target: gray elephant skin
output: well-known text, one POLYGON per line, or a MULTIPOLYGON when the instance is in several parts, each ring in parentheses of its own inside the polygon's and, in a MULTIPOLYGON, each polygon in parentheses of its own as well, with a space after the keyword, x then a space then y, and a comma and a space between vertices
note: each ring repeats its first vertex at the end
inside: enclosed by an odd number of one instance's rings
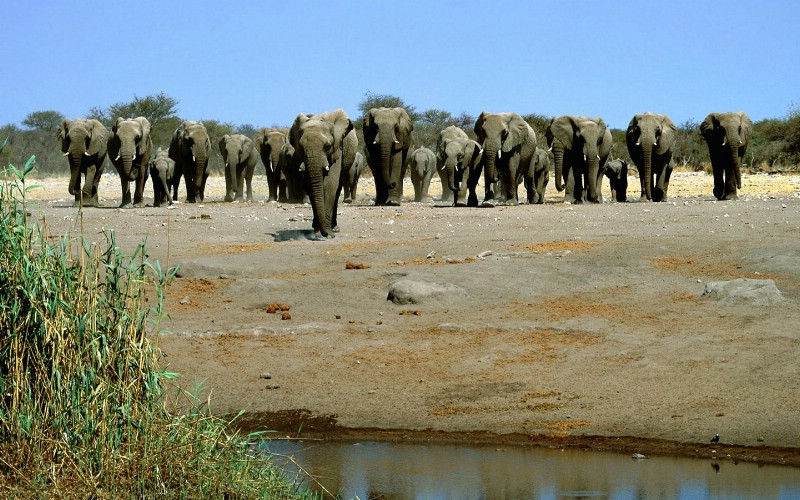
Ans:
POLYGON ((672 170, 671 160, 677 136, 677 129, 672 120, 666 115, 647 112, 643 114, 638 114, 633 117, 626 131, 626 141, 629 154, 639 173, 641 188, 641 200, 660 202, 666 201, 669 182, 672 170))
POLYGON ((367 162, 373 174, 376 192, 375 205, 399 206, 403 195, 403 180, 405 176, 407 166, 406 162, 408 151, 411 145, 411 134, 413 127, 410 117, 404 109, 399 107, 393 108, 380 107, 368 110, 364 118, 363 129, 367 162))
POLYGON ((442 180, 443 202, 452 198, 454 206, 478 206, 476 190, 483 167, 483 157, 481 145, 470 138, 461 128, 451 125, 440 132, 437 142, 436 155, 437 169, 442 180), (467 178, 463 179, 466 173, 467 178))
POLYGON ((246 201, 253 201, 252 186, 252 177, 259 157, 259 153, 252 139, 242 134, 225 135, 219 140, 219 146, 225 167, 226 194, 224 200, 228 202, 245 200, 244 185, 246 181, 246 201))
POLYGON ((150 134, 150 122, 143 116, 131 119, 118 117, 112 128, 112 134, 108 143, 108 153, 114 166, 119 174, 121 185, 121 200, 119 208, 144 207, 143 195, 146 177, 153 146, 150 134), (133 198, 131 200, 130 186, 131 181, 135 183, 133 198))
POLYGON ((280 159, 281 151, 288 142, 288 128, 262 128, 253 136, 253 142, 259 154, 265 169, 268 185, 269 194, 267 202, 288 202, 286 177, 280 167, 280 159))
POLYGON ((432 150, 425 147, 419 147, 412 151, 408 156, 408 165, 407 169, 410 171, 410 175, 415 194, 414 202, 430 201, 429 191, 430 183, 433 175, 436 170, 436 157, 432 150))
POLYGON ((65 119, 59 128, 58 137, 61 143, 61 150, 68 159, 70 170, 70 177, 68 187, 69 193, 75 197, 74 206, 98 206, 99 202, 98 193, 98 188, 104 167, 104 163, 107 153, 108 141, 110 134, 100 121, 93 119, 81 119, 71 120, 65 119), (83 189, 81 189, 81 175, 85 176, 83 189))
POLYGON ((208 176, 207 166, 211 150, 211 143, 206 128, 201 122, 186 120, 178 127, 173 135, 169 149, 169 157, 175 161, 175 170, 172 183, 173 195, 173 200, 178 200, 178 189, 182 175, 186 186, 187 202, 194 203, 198 200, 203 202, 206 181, 208 176))
POLYGON ((288 141, 281 149, 279 157, 279 164, 282 177, 286 179, 286 194, 288 203, 305 203, 310 202, 305 191, 305 164, 299 160, 299 155, 296 154, 295 149, 288 141))
POLYGON ((738 199, 738 189, 741 189, 741 163, 747 148, 753 125, 747 114, 743 112, 729 112, 725 113, 710 113, 700 125, 700 131, 708 145, 714 178, 713 194, 719 200, 729 200, 738 199))
POLYGON ((517 188, 528 168, 536 150, 536 134, 530 125, 517 113, 491 113, 484 111, 477 119, 474 128, 478 143, 483 147, 483 160, 485 171, 485 182, 486 192, 484 206, 506 203, 512 205, 518 204, 517 188), (499 181, 498 185, 504 192, 493 192, 494 183, 499 181))
POLYGON ((583 116, 564 115, 553 119, 546 132, 547 143, 554 155, 555 179, 557 191, 563 191, 566 185, 565 202, 578 204, 587 201, 598 203, 602 202, 600 187, 606 163, 611 150, 612 142, 611 132, 602 118, 590 118, 583 116))
POLYGON ((544 195, 546 187, 549 182, 551 162, 549 154, 546 150, 537 147, 528 169, 524 176, 524 182, 527 194, 527 202, 530 204, 544 204, 544 195))
POLYGON ((172 198, 170 195, 170 187, 174 173, 174 167, 175 163, 169 156, 168 151, 158 148, 149 165, 149 175, 152 180, 154 195, 153 207, 159 207, 164 204, 172 205, 172 198))
POLYGON ((358 181, 360 177, 367 169, 366 158, 361 152, 356 152, 353 163, 343 180, 343 203, 353 203, 356 199, 358 181))
POLYGON ((358 141, 352 122, 342 108, 338 110, 310 116, 300 113, 292 125, 289 135, 291 144, 295 150, 296 160, 305 164, 305 186, 311 202, 313 214, 313 228, 317 239, 334 237, 334 232, 338 232, 337 215, 338 201, 342 188, 343 172, 347 173, 354 162, 358 141))
POLYGON ((611 195, 611 199, 620 202, 626 202, 627 198, 628 178, 628 164, 623 160, 618 159, 607 162, 604 172, 605 177, 608 178, 611 195))

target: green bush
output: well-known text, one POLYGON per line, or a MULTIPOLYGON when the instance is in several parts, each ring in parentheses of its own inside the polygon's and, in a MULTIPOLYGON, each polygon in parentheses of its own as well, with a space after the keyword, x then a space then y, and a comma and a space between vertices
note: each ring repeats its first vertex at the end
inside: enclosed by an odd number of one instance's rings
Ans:
POLYGON ((107 232, 105 245, 93 246, 65 235, 50 245, 46 226, 31 221, 24 199, 30 188, 25 179, 33 168, 33 157, 21 170, 11 166, 4 172, 0 208, 0 496, 46 497, 245 497, 294 498, 299 495, 296 486, 284 482, 269 461, 257 457, 252 450, 253 435, 243 436, 231 431, 229 423, 210 415, 206 406, 179 389, 169 398, 166 391, 175 375, 158 369, 159 350, 157 345, 163 311, 164 288, 176 271, 145 260, 144 243, 130 257, 119 252, 113 232, 107 232))

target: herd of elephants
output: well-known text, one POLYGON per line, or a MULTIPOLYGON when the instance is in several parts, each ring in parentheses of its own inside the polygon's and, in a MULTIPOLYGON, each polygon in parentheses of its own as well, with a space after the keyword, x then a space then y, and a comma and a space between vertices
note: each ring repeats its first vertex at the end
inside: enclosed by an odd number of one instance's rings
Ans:
MULTIPOLYGON (((263 128, 251 138, 241 134, 223 136, 218 145, 225 164, 226 201, 252 200, 251 180, 259 156, 266 169, 270 201, 297 203, 307 199, 313 209, 313 227, 316 238, 332 238, 338 230, 336 216, 339 197, 344 190, 344 203, 354 199, 358 177, 368 165, 375 180, 375 205, 400 205, 404 178, 409 169, 417 202, 425 198, 434 170, 442 181, 442 200, 461 206, 479 206, 476 188, 483 173, 485 193, 481 206, 518 203, 518 186, 524 182, 528 204, 543 203, 552 163, 558 191, 566 190, 565 202, 601 202, 600 186, 604 175, 609 179, 613 199, 626 201, 628 165, 620 160, 608 161, 613 137, 603 119, 568 115, 553 118, 546 131, 548 151, 538 148, 535 130, 518 114, 482 112, 474 124, 475 140, 460 128, 451 125, 440 132, 435 152, 424 147, 411 150, 412 120, 403 108, 372 108, 363 116, 364 154, 360 152, 353 122, 342 109, 315 115, 299 114, 290 129, 263 128)), ((143 191, 148 176, 152 177, 155 207, 178 199, 178 187, 183 176, 188 203, 203 201, 211 143, 206 127, 199 121, 185 121, 175 130, 168 149, 154 151, 147 118, 118 118, 110 131, 95 119, 64 120, 59 133, 62 149, 70 164, 69 194, 74 195, 76 205, 97 206, 97 189, 107 154, 120 175, 122 192, 121 207, 143 206, 143 191), (132 181, 135 185, 133 197, 129 191, 132 181)), ((677 130, 672 120, 664 114, 645 113, 634 115, 626 131, 627 148, 640 176, 642 200, 659 201, 666 200, 677 130)), ((710 113, 698 127, 708 145, 714 178, 713 196, 721 200, 736 199, 741 185, 741 164, 753 126, 745 112, 710 113)))

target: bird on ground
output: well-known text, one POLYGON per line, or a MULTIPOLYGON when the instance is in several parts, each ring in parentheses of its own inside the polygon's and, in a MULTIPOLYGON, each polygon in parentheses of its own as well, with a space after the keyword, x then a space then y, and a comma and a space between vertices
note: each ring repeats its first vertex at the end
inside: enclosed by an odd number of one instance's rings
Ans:
POLYGON ((715 443, 719 442, 719 438, 720 438, 719 434, 715 434, 711 439, 710 442, 715 443))

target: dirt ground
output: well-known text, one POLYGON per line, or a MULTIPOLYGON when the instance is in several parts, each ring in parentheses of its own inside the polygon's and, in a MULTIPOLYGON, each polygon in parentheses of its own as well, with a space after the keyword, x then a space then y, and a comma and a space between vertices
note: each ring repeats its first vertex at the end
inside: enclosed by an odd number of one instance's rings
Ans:
MULTIPOLYGON (((99 190, 105 209, 72 209, 66 179, 43 180, 44 189, 30 193, 32 218, 45 217, 53 235, 66 231, 102 242, 101 229, 114 229, 120 245, 129 252, 146 236, 149 259, 183 267, 166 295, 169 316, 160 340, 166 370, 180 373, 179 383, 190 389, 199 380, 215 414, 247 411, 241 423, 245 428, 276 429, 283 436, 509 442, 701 456, 800 465, 800 176, 745 175, 740 201, 716 202, 711 195, 711 178, 703 174, 675 173, 668 202, 568 206, 550 181, 544 206, 462 208, 407 202, 399 207, 373 207, 370 178, 361 183, 358 203, 340 206, 340 233, 331 241, 310 241, 311 207, 264 202, 266 179, 255 178, 256 203, 223 204, 224 179, 212 177, 205 203, 119 211, 119 179, 105 176, 99 190), (776 305, 723 304, 701 296, 706 282, 739 278, 773 279, 786 300, 776 305), (400 279, 457 285, 467 292, 465 297, 403 305, 386 301, 389 285, 400 279), (713 447, 708 440, 718 432, 721 442, 713 447)), ((629 198, 638 198, 638 179, 630 178, 629 198)), ((430 191, 437 199, 441 188, 435 179, 430 191)), ((409 182, 406 199, 414 199, 409 182)))

